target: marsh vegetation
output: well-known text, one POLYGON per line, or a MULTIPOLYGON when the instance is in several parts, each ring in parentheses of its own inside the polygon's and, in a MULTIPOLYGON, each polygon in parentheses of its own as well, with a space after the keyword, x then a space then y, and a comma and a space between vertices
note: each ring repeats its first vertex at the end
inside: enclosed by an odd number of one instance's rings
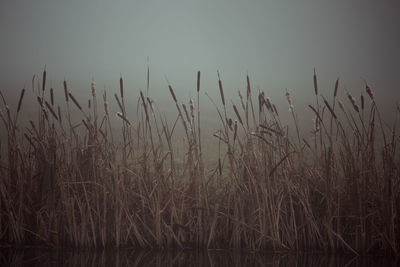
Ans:
POLYGON ((314 99, 309 107, 315 118, 311 136, 302 134, 290 93, 285 92, 293 120, 290 127, 282 122, 275 106, 264 92, 254 92, 248 76, 246 89, 239 92, 237 105, 225 99, 223 84, 218 74, 219 99, 207 98, 201 91, 199 71, 197 75, 196 99, 181 100, 175 93, 172 84, 168 86, 177 115, 172 122, 166 119, 146 90, 141 91, 138 99, 126 99, 122 77, 119 92, 112 95, 97 91, 93 82, 89 102, 74 98, 65 80, 63 86, 65 103, 59 104, 54 99, 55 89, 46 87, 46 70, 41 77, 32 82, 37 108, 36 119, 24 123, 23 108, 25 89, 21 91, 18 103, 15 107, 8 106, 6 98, 1 94, 1 123, 6 137, 1 140, 2 147, 0 177, 0 246, 45 246, 59 248, 175 248, 244 249, 254 251, 326 251, 358 253, 373 253, 380 252, 399 255, 400 205, 399 170, 400 164, 397 147, 396 122, 387 125, 380 113, 371 88, 365 83, 365 92, 358 101, 349 92, 346 99, 338 99, 339 80, 333 85, 332 96, 319 95, 317 78, 314 73, 314 99), (219 152, 208 152, 201 123, 201 101, 211 101, 215 107, 215 113, 219 120, 219 128, 213 133, 219 152), (183 131, 183 153, 177 156, 175 135, 178 127, 183 131), (136 119, 129 118, 126 111, 128 103, 136 108, 136 119), (111 112, 108 101, 117 102, 118 112, 111 112), (80 119, 70 116, 72 112, 80 111, 80 119), (121 125, 117 130, 112 125, 121 125))

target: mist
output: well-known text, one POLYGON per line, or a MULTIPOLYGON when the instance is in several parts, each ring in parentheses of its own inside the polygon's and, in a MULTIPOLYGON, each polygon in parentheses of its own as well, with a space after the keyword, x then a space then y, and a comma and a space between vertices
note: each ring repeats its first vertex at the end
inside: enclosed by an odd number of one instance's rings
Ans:
MULTIPOLYGON (((389 122, 400 96, 398 88, 400 64, 400 38, 398 33, 400 5, 398 1, 265 1, 153 1, 104 1, 98 0, 76 1, 5 1, 0 2, 0 88, 11 102, 16 102, 21 88, 31 88, 32 78, 35 73, 39 78, 46 64, 48 75, 48 87, 54 87, 56 94, 62 95, 62 81, 66 79, 72 92, 84 102, 90 95, 90 85, 93 79, 99 91, 107 90, 111 97, 119 89, 119 77, 123 77, 127 94, 134 108, 140 90, 146 90, 147 68, 150 74, 149 94, 167 114, 175 112, 169 92, 167 80, 173 87, 179 99, 183 102, 195 97, 196 72, 201 70, 201 95, 205 118, 215 118, 216 113, 207 97, 206 92, 219 104, 217 69, 221 75, 227 99, 238 102, 237 91, 246 89, 246 74, 250 77, 254 94, 262 91, 275 102, 278 108, 289 117, 285 94, 286 90, 291 93, 296 111, 301 114, 308 114, 308 105, 314 101, 312 76, 314 67, 317 72, 320 94, 328 98, 332 96, 335 79, 340 78, 339 94, 345 98, 345 92, 350 91, 357 99, 364 90, 366 81, 376 93, 377 102, 385 105, 383 112, 389 122)), ((311 121, 307 116, 298 115, 300 120, 311 121)))

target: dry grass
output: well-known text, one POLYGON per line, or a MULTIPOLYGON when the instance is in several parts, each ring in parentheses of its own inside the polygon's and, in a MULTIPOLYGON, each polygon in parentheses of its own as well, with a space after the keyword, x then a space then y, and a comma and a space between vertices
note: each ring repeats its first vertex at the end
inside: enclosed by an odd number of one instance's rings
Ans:
POLYGON ((54 103, 54 90, 50 89, 50 101, 46 96, 46 71, 43 72, 42 85, 37 86, 38 115, 36 121, 29 121, 29 127, 21 128, 18 123, 25 90, 22 90, 16 111, 10 110, 3 95, 0 117, 7 135, 5 156, 1 158, 0 181, 0 244, 13 246, 40 245, 55 247, 98 248, 131 246, 145 248, 193 247, 210 248, 239 248, 253 250, 316 250, 359 253, 382 252, 399 255, 399 235, 399 171, 400 163, 396 148, 398 137, 394 127, 387 127, 382 120, 371 89, 366 85, 369 103, 362 97, 361 108, 349 92, 350 109, 337 99, 338 80, 335 84, 332 101, 318 94, 317 78, 314 74, 315 104, 309 106, 315 116, 315 128, 311 139, 301 135, 290 93, 286 94, 295 125, 294 133, 281 122, 275 106, 261 91, 254 102, 250 81, 247 76, 246 98, 239 92, 241 106, 230 105, 225 100, 222 81, 217 74, 222 106, 214 103, 220 120, 220 129, 215 132, 220 148, 215 169, 206 169, 203 158, 207 149, 201 142, 200 125, 200 71, 197 76, 197 101, 190 100, 188 104, 180 104, 172 86, 168 86, 177 111, 175 124, 169 125, 147 93, 141 92, 137 104, 137 118, 134 122, 128 118, 125 105, 123 79, 120 79, 120 93, 114 95, 119 109, 116 117, 110 112, 106 91, 103 95, 104 112, 99 111, 94 82, 87 109, 75 98, 64 80, 65 108, 61 108, 54 103), (176 124, 181 124, 185 132, 185 157, 179 165, 173 140, 176 124), (83 117, 78 121, 72 121, 70 109, 78 109, 83 117), (116 133, 111 126, 111 119, 120 121, 121 129, 116 133))

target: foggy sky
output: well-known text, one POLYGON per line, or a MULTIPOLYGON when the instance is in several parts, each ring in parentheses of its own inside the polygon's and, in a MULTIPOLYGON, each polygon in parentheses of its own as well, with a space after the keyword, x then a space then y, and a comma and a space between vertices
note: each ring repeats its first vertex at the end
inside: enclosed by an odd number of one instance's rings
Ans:
POLYGON ((72 90, 89 92, 92 77, 96 82, 97 88, 118 89, 120 73, 124 77, 126 86, 132 95, 145 88, 147 60, 148 56, 151 75, 151 95, 156 98, 167 94, 166 76, 182 98, 195 96, 196 70, 202 71, 202 91, 217 92, 217 69, 220 73, 226 91, 233 96, 238 89, 244 88, 246 73, 250 76, 254 87, 264 91, 274 99, 283 99, 286 87, 299 102, 307 102, 313 93, 312 74, 316 67, 322 94, 331 96, 336 78, 340 77, 340 91, 348 90, 359 96, 363 89, 363 78, 373 87, 380 102, 393 104, 400 100, 400 0, 351 0, 327 1, 319 0, 297 1, 179 0, 144 0, 140 1, 70 0, 66 1, 44 0, 27 1, 15 0, 0 0, 0 89, 8 92, 30 86, 33 74, 39 74, 46 64, 48 72, 48 84, 61 90, 64 77, 71 84, 72 90))

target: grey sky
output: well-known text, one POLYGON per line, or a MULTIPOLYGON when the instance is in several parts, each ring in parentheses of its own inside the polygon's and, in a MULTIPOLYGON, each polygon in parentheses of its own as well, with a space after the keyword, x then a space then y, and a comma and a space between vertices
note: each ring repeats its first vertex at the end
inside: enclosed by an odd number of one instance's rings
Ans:
POLYGON ((150 58, 152 93, 154 97, 163 90, 167 92, 165 75, 183 98, 194 95, 196 71, 201 69, 203 90, 211 91, 217 88, 216 69, 220 70, 226 90, 234 92, 243 87, 247 71, 254 84, 271 96, 284 99, 284 91, 287 87, 300 102, 312 96, 312 70, 316 67, 323 94, 331 94, 335 78, 340 77, 342 86, 358 95, 363 90, 363 77, 370 83, 380 100, 394 103, 400 99, 400 0, 338 0, 334 1, 314 0, 303 1, 173 0, 112 1, 96 0, 70 0, 66 1, 46 0, 25 1, 17 0, 0 0, 0 89, 8 90, 30 86, 32 74, 40 73, 46 63, 50 82, 55 87, 61 88, 62 80, 66 78, 76 90, 89 89, 92 76, 100 88, 117 88, 120 72, 125 77, 127 86, 134 93, 145 87, 146 57, 150 58))

